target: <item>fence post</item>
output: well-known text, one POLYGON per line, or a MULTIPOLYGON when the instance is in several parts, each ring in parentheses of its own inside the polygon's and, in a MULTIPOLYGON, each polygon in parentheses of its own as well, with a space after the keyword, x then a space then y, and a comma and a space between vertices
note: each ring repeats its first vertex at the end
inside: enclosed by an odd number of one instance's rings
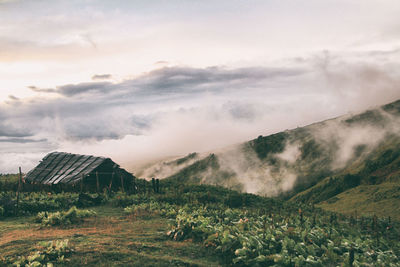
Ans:
POLYGON ((160 193, 159 179, 157 179, 155 180, 156 184, 156 193, 160 193))
POLYGON ((125 192, 124 188, 124 184, 123 177, 122 173, 120 173, 121 182, 121 186, 122 192, 125 192))
POLYGON ((80 186, 80 193, 82 193, 83 189, 83 184, 84 176, 82 173, 81 177, 82 175, 80 186))
POLYGON ((152 181, 153 192, 155 193, 158 191, 156 189, 155 178, 152 178, 151 182, 152 181))
POLYGON ((112 184, 114 177, 115 172, 113 170, 112 174, 111 179, 109 186, 109 190, 111 193, 112 184))
POLYGON ((19 167, 19 176, 18 181, 17 196, 17 203, 16 207, 18 213, 19 210, 19 202, 20 194, 21 182, 22 176, 21 167, 19 167))

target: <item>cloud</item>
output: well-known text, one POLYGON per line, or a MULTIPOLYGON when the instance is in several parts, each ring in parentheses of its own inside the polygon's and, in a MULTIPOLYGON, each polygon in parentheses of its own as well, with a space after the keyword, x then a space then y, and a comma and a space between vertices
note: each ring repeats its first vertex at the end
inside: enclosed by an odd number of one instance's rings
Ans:
POLYGON ((29 39, 20 39, 16 37, 10 38, 0 37, 0 60, 3 62, 22 62, 26 61, 37 62, 42 60, 45 61, 64 61, 79 60, 85 57, 93 56, 92 46, 88 47, 76 42, 66 43, 54 43, 48 42, 44 43, 33 38, 29 39))
POLYGON ((57 91, 57 90, 49 88, 48 89, 40 88, 39 88, 35 86, 28 86, 29 89, 35 92, 51 93, 56 93, 57 91))
POLYGON ((19 98, 13 95, 9 95, 9 97, 8 95, 9 99, 16 101, 20 100, 19 99, 19 98))
POLYGON ((112 75, 110 74, 97 74, 92 76, 92 80, 104 80, 111 79, 112 77, 112 75))
POLYGON ((5 4, 13 2, 16 2, 20 0, 0 0, 0 4, 5 4))
POLYGON ((0 142, 3 143, 23 143, 21 144, 28 143, 35 143, 46 142, 47 140, 48 139, 43 139, 37 140, 33 139, 19 138, 8 138, 6 139, 0 139, 0 142))
MULTIPOLYGON (((134 78, 123 81, 119 83, 103 82, 87 82, 75 84, 70 84, 59 86, 54 89, 41 89, 31 85, 29 88, 34 91, 39 92, 57 93, 68 97, 72 97, 82 94, 100 94, 119 97, 123 95, 139 96, 141 97, 153 95, 177 95, 209 92, 214 93, 219 93, 224 91, 232 91, 240 89, 259 87, 262 83, 267 84, 277 80, 284 79, 305 74, 307 70, 299 68, 281 67, 272 68, 258 67, 231 69, 220 67, 197 68, 185 67, 164 67, 146 73, 134 78)), ((108 73, 103 75, 95 75, 91 79, 102 79, 110 77, 108 73)))
POLYGON ((245 86, 250 87, 258 85, 262 82, 266 82, 269 80, 280 79, 284 79, 288 77, 302 75, 307 71, 303 69, 286 67, 280 68, 253 67, 245 68, 229 69, 221 67, 196 68, 182 67, 166 67, 155 70, 143 75, 132 81, 132 84, 144 89, 148 92, 163 93, 206 91, 218 92, 226 89, 230 90, 240 88, 241 90, 245 86))
POLYGON ((264 135, 304 125, 395 100, 400 98, 398 62, 382 63, 374 61, 375 56, 367 55, 361 59, 358 54, 351 58, 328 52, 272 66, 256 66, 243 68, 230 68, 223 66, 200 68, 184 66, 162 67, 119 82, 99 81, 60 85, 53 88, 41 88, 31 85, 29 89, 39 94, 29 98, 19 98, 17 108, 12 102, 0 104, 0 135, 15 143, 0 148, 3 153, 22 151, 36 153, 55 149, 75 152, 110 156, 125 164, 139 160, 171 155, 182 155, 195 151, 205 151, 252 139, 260 134, 264 135))
POLYGON ((24 152, 16 151, 18 152, 6 153, 2 153, 2 156, 0 158, 0 173, 18 173, 18 167, 22 166, 22 172, 27 173, 31 169, 37 165, 39 160, 47 154, 44 152, 24 152))
POLYGON ((156 62, 155 61, 154 65, 166 65, 170 63, 167 61, 161 60, 156 62))
POLYGON ((95 42, 90 34, 82 34, 81 36, 83 40, 84 40, 90 44, 93 48, 97 49, 97 45, 96 42, 95 42))
POLYGON ((331 98, 342 99, 342 105, 352 106, 353 110, 358 110, 373 105, 375 106, 384 104, 393 100, 400 98, 400 72, 396 70, 400 67, 400 62, 395 60, 391 62, 380 61, 377 52, 353 55, 355 59, 349 61, 349 56, 345 57, 325 51, 324 53, 318 55, 313 59, 316 72, 315 74, 319 77, 315 84, 324 88, 331 98))
POLYGON ((371 56, 378 56, 380 57, 385 56, 390 56, 399 55, 400 53, 400 47, 396 47, 396 48, 385 50, 372 50, 367 53, 371 56))
POLYGON ((105 93, 110 90, 114 87, 111 83, 107 82, 86 82, 88 83, 73 84, 69 84, 57 87, 57 92, 63 95, 68 96, 72 96, 81 94, 86 93, 95 93, 99 92, 101 93, 105 93))
MULTIPOLYGON (((29 137, 33 135, 31 131, 27 128, 22 127, 19 125, 12 125, 12 123, 7 123, 9 124, 0 121, 0 137, 14 137, 18 138, 23 137, 29 137)), ((0 118, 1 120, 1 116, 0 118)))

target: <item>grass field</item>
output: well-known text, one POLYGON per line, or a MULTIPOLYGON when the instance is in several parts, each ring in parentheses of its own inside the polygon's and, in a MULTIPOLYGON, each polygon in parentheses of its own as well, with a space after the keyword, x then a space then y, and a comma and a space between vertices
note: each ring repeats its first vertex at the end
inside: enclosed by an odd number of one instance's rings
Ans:
MULTIPOLYGON (((344 216, 320 209, 314 205, 268 198, 250 194, 243 194, 224 188, 206 185, 187 185, 165 184, 163 194, 149 191, 138 194, 129 194, 122 192, 115 192, 99 194, 40 192, 22 192, 17 203, 15 192, 0 192, 1 205, 0 216, 0 266, 194 266, 383 266, 396 266, 400 255, 399 224, 393 217, 383 216, 362 217, 344 216)), ((378 187, 373 185, 355 187, 361 192, 354 192, 348 195, 339 195, 335 201, 345 208, 344 204, 357 206, 357 196, 353 201, 349 197, 363 194, 366 198, 363 202, 377 203, 398 197, 398 186, 382 184, 378 187)))
POLYGON ((98 216, 85 219, 83 223, 69 227, 57 227, 45 228, 34 221, 34 216, 9 218, 0 221, 0 246, 1 256, 25 256, 35 251, 37 242, 61 239, 68 239, 75 251, 64 263, 60 263, 60 266, 80 266, 84 265, 97 266, 221 266, 218 256, 211 249, 207 249, 199 243, 194 243, 189 240, 179 242, 170 240, 165 233, 169 230, 168 219, 152 214, 137 217, 123 214, 123 208, 113 207, 106 205, 93 208, 98 216))
POLYGON ((334 197, 317 205, 319 207, 323 209, 349 215, 354 215, 356 212, 358 215, 371 216, 376 215, 380 217, 386 217, 390 216, 395 220, 400 221, 400 186, 396 183, 385 183, 377 185, 361 185, 337 195, 334 197))

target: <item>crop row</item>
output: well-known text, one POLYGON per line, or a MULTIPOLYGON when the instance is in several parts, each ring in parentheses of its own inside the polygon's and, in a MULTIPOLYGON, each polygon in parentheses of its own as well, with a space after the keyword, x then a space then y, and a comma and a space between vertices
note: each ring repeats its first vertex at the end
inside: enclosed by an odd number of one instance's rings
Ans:
POLYGON ((381 237, 378 241, 375 236, 363 233, 347 224, 340 223, 326 224, 327 218, 306 217, 297 215, 289 216, 282 216, 274 214, 261 216, 238 209, 216 210, 203 207, 188 211, 183 209, 179 210, 172 229, 168 234, 172 239, 177 240, 191 239, 202 242, 206 246, 215 248, 224 256, 228 264, 243 266, 372 266, 399 266, 399 259, 398 255, 399 247, 398 241, 393 241, 381 237))

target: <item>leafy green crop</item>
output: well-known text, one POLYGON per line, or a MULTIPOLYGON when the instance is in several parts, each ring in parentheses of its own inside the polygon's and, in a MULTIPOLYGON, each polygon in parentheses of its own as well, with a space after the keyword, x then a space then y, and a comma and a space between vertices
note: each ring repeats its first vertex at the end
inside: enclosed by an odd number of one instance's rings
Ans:
POLYGON ((18 214, 21 215, 29 215, 34 214, 38 212, 45 211, 51 211, 70 208, 70 207, 78 204, 79 194, 77 193, 61 193, 55 194, 42 192, 24 193, 26 192, 20 193, 20 198, 18 207, 18 211, 16 208, 17 203, 16 200, 16 192, 0 192, 0 207, 2 207, 2 213, 0 210, 0 216, 9 216, 18 214))
POLYGON ((177 208, 175 205, 171 205, 167 203, 162 203, 154 201, 150 201, 152 202, 143 203, 135 205, 132 205, 125 208, 124 211, 127 214, 131 214, 136 216, 141 215, 146 212, 155 213, 170 218, 175 218, 177 214, 177 208))
POLYGON ((82 210, 78 209, 74 206, 67 211, 60 211, 52 213, 44 212, 39 212, 36 217, 36 222, 40 223, 44 226, 55 226, 62 225, 62 226, 74 224, 81 222, 84 218, 97 215, 95 214, 97 213, 91 210, 82 210))
POLYGON ((350 263, 350 254, 353 254, 353 266, 398 266, 399 256, 394 252, 399 250, 399 243, 381 238, 378 243, 371 234, 364 234, 359 230, 352 228, 346 223, 328 222, 328 217, 312 217, 280 215, 261 215, 238 209, 211 209, 206 207, 189 210, 180 209, 177 216, 172 229, 168 234, 172 239, 177 240, 191 239, 203 242, 206 246, 215 247, 226 259, 228 264, 243 266, 345 266, 350 263))

